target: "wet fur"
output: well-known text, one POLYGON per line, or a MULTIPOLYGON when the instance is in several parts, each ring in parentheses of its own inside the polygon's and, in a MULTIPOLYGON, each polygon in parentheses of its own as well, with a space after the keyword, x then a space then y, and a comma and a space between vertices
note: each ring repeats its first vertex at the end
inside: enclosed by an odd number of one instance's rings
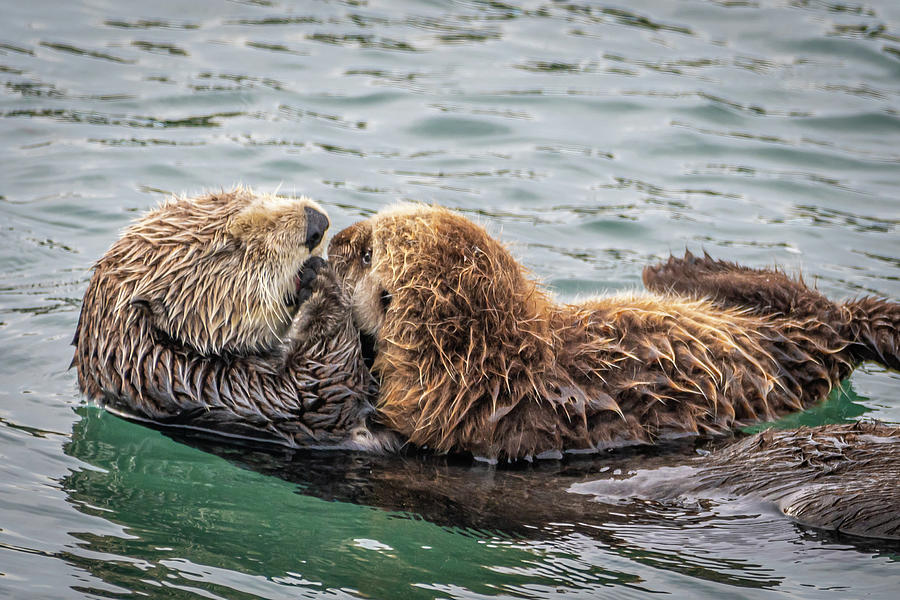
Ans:
POLYGON ((692 491, 719 489, 743 496, 757 496, 775 502, 782 512, 807 525, 867 537, 900 539, 900 443, 900 427, 869 423, 855 423, 844 425, 831 425, 787 431, 767 430, 695 461, 701 466, 693 481, 692 491))
POLYGON ((802 409, 820 400, 862 360, 873 357, 889 366, 897 363, 896 328, 891 339, 888 323, 896 323, 899 305, 881 300, 837 305, 785 276, 773 277, 772 298, 778 297, 777 286, 790 281, 788 296, 811 310, 792 312, 760 309, 751 296, 739 295, 740 301, 727 301, 704 290, 668 290, 662 293, 612 296, 574 304, 558 304, 501 245, 482 228, 456 213, 437 207, 405 206, 382 212, 335 235, 328 254, 351 297, 357 326, 377 339, 373 370, 380 378, 379 418, 414 443, 444 452, 468 452, 491 459, 530 457, 561 450, 586 451, 623 444, 651 443, 663 436, 721 432, 802 409))
POLYGON ((833 424, 789 430, 770 429, 689 458, 677 455, 624 464, 620 471, 627 474, 578 482, 568 489, 573 493, 590 495, 598 502, 618 503, 627 499, 639 499, 678 505, 687 500, 690 505, 700 499, 714 497, 721 503, 724 496, 772 502, 784 514, 807 526, 859 536, 900 540, 900 487, 896 483, 900 475, 900 427, 882 424, 861 422, 849 424, 833 424))
POLYGON ((802 279, 792 279, 780 270, 755 269, 712 258, 707 254, 700 258, 687 251, 683 258, 670 257, 667 262, 644 268, 643 280, 647 288, 656 292, 706 297, 718 306, 743 308, 755 314, 797 319, 810 318, 829 324, 848 345, 844 352, 852 357, 852 362, 874 361, 896 370, 900 370, 900 307, 897 303, 873 297, 866 297, 836 304, 805 285, 802 279))
POLYGON ((311 251, 304 246, 307 208, 322 212, 310 199, 280 199, 239 188, 230 192, 169 200, 131 225, 95 266, 83 303, 73 343, 79 386, 85 395, 124 417, 165 425, 186 427, 293 446, 361 448, 375 450, 391 448, 392 437, 372 434, 367 423, 374 386, 361 356, 358 335, 351 322, 348 300, 326 262, 310 255, 320 253, 322 244, 311 251), (284 302, 294 292, 298 276, 303 282, 297 291, 299 309, 284 302))

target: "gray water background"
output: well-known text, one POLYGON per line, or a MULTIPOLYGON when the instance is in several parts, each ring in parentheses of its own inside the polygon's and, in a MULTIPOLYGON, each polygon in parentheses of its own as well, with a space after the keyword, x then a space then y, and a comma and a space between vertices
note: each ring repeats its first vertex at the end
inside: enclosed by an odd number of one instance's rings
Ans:
MULTIPOLYGON (((87 408, 75 387, 69 344, 91 266, 132 218, 172 193, 198 193, 243 182, 263 191, 311 195, 328 209, 335 231, 399 199, 434 202, 460 209, 504 239, 522 261, 563 299, 637 287, 642 266, 687 248, 755 266, 780 265, 835 297, 875 294, 900 299, 900 3, 740 0, 629 2, 281 2, 277 1, 35 2, 0 0, 0 571, 0 596, 10 598, 295 598, 629 597, 663 592, 679 597, 895 597, 900 585, 896 548, 837 538, 799 527, 770 508, 724 501, 632 521, 599 511, 580 524, 550 521, 549 514, 485 513, 484 499, 545 481, 543 470, 510 473, 481 466, 435 465, 431 483, 398 502, 383 497, 403 485, 382 483, 407 465, 348 467, 321 458, 220 456, 87 408), (471 486, 446 515, 439 510, 460 473, 471 486)), ((785 424, 840 422, 862 416, 900 423, 899 375, 867 364, 823 405, 785 424)))

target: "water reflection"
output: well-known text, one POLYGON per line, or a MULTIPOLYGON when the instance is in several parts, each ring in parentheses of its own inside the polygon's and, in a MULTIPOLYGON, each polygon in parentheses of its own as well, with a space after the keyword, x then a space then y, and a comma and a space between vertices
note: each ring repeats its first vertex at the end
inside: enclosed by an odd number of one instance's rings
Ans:
MULTIPOLYGON (((149 593, 161 582, 190 593, 207 592, 227 596, 235 590, 268 596, 290 586, 317 596, 335 590, 378 597, 427 597, 453 589, 452 596, 511 594, 515 597, 540 597, 552 591, 592 590, 611 585, 623 593, 660 591, 659 582, 684 577, 730 588, 779 588, 786 577, 777 560, 765 557, 789 551, 800 529, 769 506, 717 497, 690 500, 612 499, 607 504, 588 494, 569 492, 588 481, 664 478, 679 472, 711 443, 691 440, 655 448, 626 449, 597 456, 493 468, 464 459, 416 455, 384 457, 342 453, 309 453, 222 445, 222 441, 155 432, 92 408, 84 408, 64 452, 91 466, 73 471, 60 482, 76 509, 122 526, 122 533, 114 536, 72 532, 82 550, 58 558, 85 569, 107 583, 149 593), (252 593, 245 588, 250 579, 261 585, 252 593)), ((835 396, 808 420, 844 421, 862 412, 850 391, 835 396)), ((819 534, 807 536, 811 550, 835 544, 877 552, 891 549, 882 545, 819 534)))
MULTIPOLYGON (((0 594, 40 595, 59 569, 55 556, 74 566, 60 577, 59 596, 192 596, 545 597, 555 595, 629 597, 647 590, 712 597, 776 590, 799 595, 892 595, 886 554, 796 528, 775 513, 718 499, 704 506, 582 504, 549 484, 602 475, 538 465, 525 472, 405 459, 393 464, 347 464, 259 454, 244 466, 88 412, 63 457, 56 436, 36 437, 27 431, 71 431, 76 396, 68 345, 91 266, 131 218, 171 193, 193 193, 241 182, 265 191, 310 195, 326 206, 337 230, 399 199, 440 203, 470 213, 513 246, 519 258, 565 298, 639 286, 640 268, 685 246, 756 266, 782 265, 836 298, 860 293, 900 296, 897 235, 898 15, 893 0, 764 2, 733 0, 610 3, 493 1, 407 2, 239 0, 224 2, 158 0, 150 5, 119 3, 5 3, 0 28, 0 163, 0 356, 0 451, 8 460, 0 513, 1 561, 0 594), (71 507, 57 488, 60 473, 35 457, 68 461, 71 507), (43 536, 59 530, 78 530, 77 539, 43 536), (526 483, 544 479, 531 503, 526 483)), ((841 400, 804 417, 814 423, 852 418, 866 406, 888 422, 900 419, 896 399, 897 373, 859 370, 852 379, 872 400, 841 400)))
MULTIPOLYGON (((432 597, 424 587, 418 593, 409 586, 444 582, 466 592, 493 595, 532 583, 547 588, 549 581, 514 573, 521 565, 540 560, 545 551, 520 541, 527 529, 510 521, 511 529, 478 513, 478 506, 462 504, 464 490, 452 490, 447 484, 467 480, 467 490, 495 488, 489 472, 444 478, 447 467, 408 460, 380 461, 361 456, 296 457, 205 446, 244 468, 237 469, 213 455, 175 443, 165 437, 90 409, 76 427, 66 452, 93 466, 68 475, 62 483, 76 509, 123 526, 124 536, 99 536, 87 533, 72 533, 86 550, 102 555, 76 562, 110 584, 150 593, 159 582, 230 596, 229 589, 241 590, 241 580, 263 578, 265 595, 279 592, 285 581, 303 580, 321 595, 338 590, 373 597, 432 597), (424 505, 427 516, 444 527, 425 522, 416 510, 424 505), (487 583, 484 569, 495 571, 487 583)), ((636 577, 612 571, 604 579, 633 581, 636 577)))

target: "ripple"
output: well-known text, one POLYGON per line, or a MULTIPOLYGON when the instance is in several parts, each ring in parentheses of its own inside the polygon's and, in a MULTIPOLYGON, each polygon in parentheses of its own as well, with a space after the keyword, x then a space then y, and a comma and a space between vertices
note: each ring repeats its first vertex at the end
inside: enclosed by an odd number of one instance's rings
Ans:
POLYGON ((699 188, 667 188, 647 182, 633 179, 616 176, 613 183, 607 184, 595 184, 591 189, 613 189, 617 190, 634 189, 654 197, 673 199, 698 195, 739 199, 743 195, 709 189, 699 188))
POLYGON ((463 113, 475 115, 497 116, 506 118, 515 119, 534 120, 534 116, 526 112, 500 108, 483 108, 435 103, 427 106, 448 113, 463 113))
POLYGON ((868 216, 856 212, 852 212, 812 205, 795 205, 790 212, 799 217, 806 219, 813 225, 830 227, 835 226, 849 227, 857 231, 868 232, 888 233, 894 231, 900 224, 900 219, 868 216))
POLYGON ((364 120, 351 121, 335 115, 293 107, 288 105, 279 105, 278 110, 279 116, 285 117, 291 120, 301 120, 305 118, 309 118, 323 121, 327 123, 332 124, 351 129, 366 129, 368 124, 364 120))
MULTIPOLYGON (((129 94, 74 94, 59 88, 54 84, 38 81, 8 81, 3 83, 7 90, 27 97, 42 97, 56 99, 67 99, 113 101, 132 99, 135 95, 129 94)), ((19 75, 24 74, 25 71, 0 66, 0 72, 8 72, 19 75)))
POLYGON ((192 127, 205 128, 219 127, 223 124, 217 119, 227 119, 242 116, 253 116, 243 112, 219 112, 206 115, 191 116, 178 119, 165 119, 148 116, 119 115, 107 114, 94 111, 83 111, 64 109, 24 109, 7 111, 0 116, 18 118, 22 117, 48 119, 61 122, 78 123, 84 123, 96 125, 110 125, 140 128, 175 128, 192 127))
POLYGON ((765 178, 788 181, 802 181, 825 185, 862 195, 872 195, 872 192, 845 184, 840 180, 831 176, 812 172, 771 169, 744 165, 716 164, 707 164, 703 169, 688 169, 685 174, 695 175, 716 174, 721 173, 752 178, 765 178))
MULTIPOLYGON (((900 258, 881 255, 875 253, 863 251, 859 253, 867 257, 887 264, 893 267, 900 269, 900 258)), ((897 278, 889 278, 895 280, 899 278, 897 278)))
POLYGON ((135 147, 158 146, 201 146, 206 145, 206 141, 188 141, 172 140, 157 138, 133 138, 104 139, 96 138, 88 138, 88 142, 114 147, 135 147))
POLYGON ((245 44, 247 47, 269 51, 297 55, 308 55, 308 52, 293 49, 283 44, 279 43, 258 42, 252 41, 246 41, 245 44))
POLYGON ((40 45, 47 48, 61 52, 81 56, 85 56, 109 61, 117 63, 128 64, 133 64, 135 61, 96 51, 83 49, 69 44, 47 42, 41 41, 40 45))
POLYGON ((900 41, 900 39, 893 35, 887 34, 887 26, 883 23, 864 23, 842 24, 834 23, 830 31, 825 34, 828 36, 832 36, 852 38, 882 38, 889 39, 893 41, 900 41))
POLYGON ((157 43, 146 41, 136 41, 131 41, 131 45, 144 51, 156 54, 187 57, 189 55, 187 51, 179 47, 172 44, 157 43))
POLYGON ((154 29, 158 28, 169 29, 177 29, 192 30, 200 28, 200 24, 186 21, 180 22, 166 20, 140 19, 132 21, 108 19, 103 22, 107 27, 130 29, 154 29))
POLYGON ((26 55, 34 56, 34 51, 30 49, 20 46, 3 42, 0 42, 0 53, 5 54, 7 53, 3 51, 8 51, 26 55))
POLYGON ((654 20, 649 17, 623 9, 610 7, 597 7, 569 2, 560 6, 572 15, 576 15, 589 21, 597 23, 603 23, 608 21, 607 17, 611 17, 613 22, 619 25, 644 29, 656 32, 663 31, 689 35, 695 35, 689 27, 659 22, 654 20))
POLYGON ((190 84, 190 88, 195 91, 205 92, 212 91, 231 91, 241 89, 253 89, 259 87, 265 87, 280 91, 286 89, 287 85, 280 81, 266 77, 259 77, 243 74, 215 73, 207 71, 196 75, 197 79, 201 80, 224 81, 230 83, 226 85, 218 84, 190 84))
POLYGON ((535 150, 543 152, 547 152, 557 154, 566 154, 579 155, 589 157, 596 157, 611 160, 615 160, 615 155, 611 152, 606 151, 588 146, 568 143, 556 143, 558 144, 540 145, 536 146, 535 150))
POLYGON ((403 41, 387 38, 383 38, 372 35, 356 34, 340 34, 317 33, 306 35, 306 39, 313 41, 331 45, 350 46, 362 48, 373 48, 409 52, 414 52, 418 50, 409 43, 403 41))
POLYGON ((847 154, 851 154, 869 159, 874 159, 885 162, 896 163, 900 162, 900 154, 884 154, 844 145, 838 146, 833 141, 812 138, 806 136, 790 138, 774 135, 761 134, 738 130, 719 130, 697 126, 681 121, 672 121, 670 125, 691 130, 701 134, 745 140, 756 141, 770 144, 799 147, 810 146, 829 148, 833 148, 847 154))
POLYGON ((267 26, 272 25, 276 26, 306 24, 320 24, 324 21, 314 16, 273 16, 253 19, 253 18, 230 19, 223 22, 227 25, 258 25, 267 26))
POLYGON ((54 436, 67 439, 71 437, 69 433, 63 433, 55 431, 42 429, 14 423, 0 416, 0 425, 12 429, 26 433, 34 437, 41 438, 46 438, 49 436, 54 436))
POLYGON ((445 178, 458 178, 463 179, 467 178, 498 177, 505 177, 519 179, 538 179, 546 176, 531 170, 505 169, 495 169, 493 170, 471 171, 452 171, 448 172, 440 171, 435 172, 395 170, 390 172, 397 175, 406 176, 431 177, 440 179, 445 178))
POLYGON ((511 133, 512 129, 506 126, 481 120, 447 117, 430 117, 418 121, 406 129, 411 133, 426 138, 480 137, 493 136, 511 133))

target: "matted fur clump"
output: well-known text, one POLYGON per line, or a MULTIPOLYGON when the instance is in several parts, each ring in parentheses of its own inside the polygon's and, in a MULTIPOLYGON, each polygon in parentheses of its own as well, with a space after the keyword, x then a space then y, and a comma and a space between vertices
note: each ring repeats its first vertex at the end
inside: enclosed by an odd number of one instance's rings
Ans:
POLYGON ((899 305, 874 299, 838 305, 784 276, 767 280, 770 273, 721 264, 723 270, 737 272, 742 285, 755 277, 759 295, 714 295, 701 280, 693 289, 677 290, 661 271, 650 284, 660 292, 601 297, 578 304, 558 304, 484 228, 444 208, 413 205, 390 209, 337 233, 329 248, 329 258, 351 296, 355 321, 363 333, 374 337, 375 353, 373 371, 381 381, 379 412, 383 421, 415 444, 446 452, 467 452, 492 459, 529 457, 562 450, 590 451, 615 445, 652 442, 662 436, 720 432, 801 409, 821 399, 863 359, 897 365, 899 305), (778 289, 787 280, 796 294, 796 302, 787 306, 778 289))
POLYGON ((296 446, 384 449, 391 446, 392 435, 373 435, 368 424, 373 383, 360 353, 359 339, 350 317, 348 302, 328 265, 320 257, 329 223, 325 212, 311 200, 261 195, 240 187, 229 192, 168 200, 130 226, 97 263, 85 295, 73 343, 79 384, 83 392, 112 411, 129 418, 296 446))

